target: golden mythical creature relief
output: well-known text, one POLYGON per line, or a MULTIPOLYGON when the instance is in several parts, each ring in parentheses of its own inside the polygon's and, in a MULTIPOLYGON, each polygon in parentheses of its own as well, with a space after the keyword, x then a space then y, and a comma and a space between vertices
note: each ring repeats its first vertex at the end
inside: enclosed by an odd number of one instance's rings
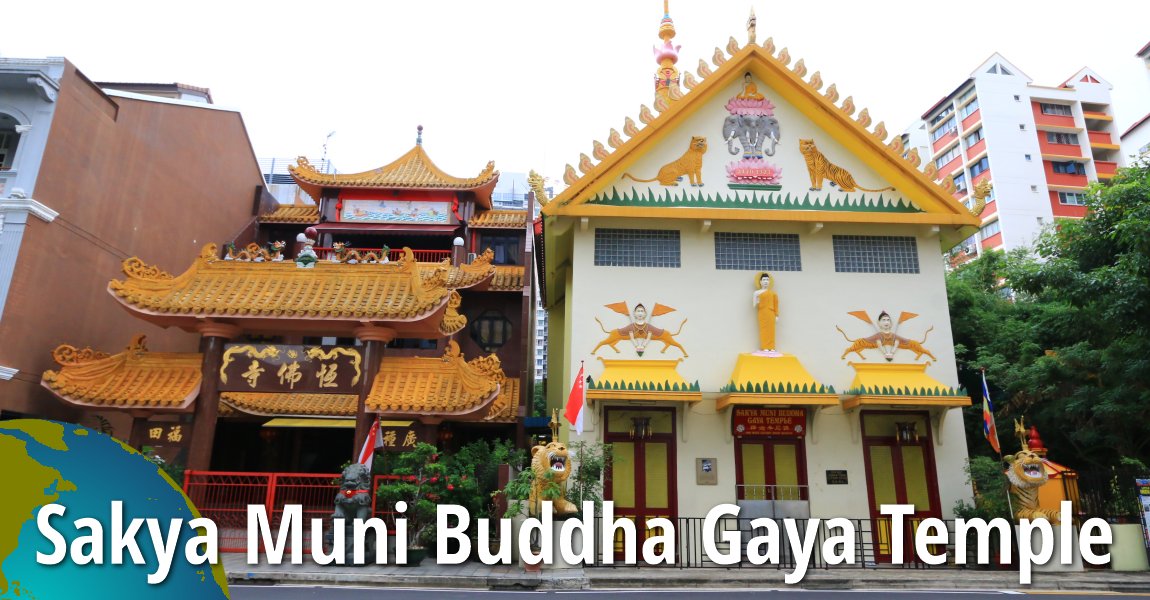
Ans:
POLYGON ((678 159, 661 167, 656 177, 651 179, 639 179, 627 172, 622 176, 641 183, 657 181, 661 186, 677 186, 682 177, 687 176, 691 186, 702 186, 701 175, 703 160, 703 155, 708 149, 706 138, 699 136, 693 136, 690 141, 687 151, 678 159))
POLYGON ((858 190, 870 192, 894 191, 894 187, 871 189, 859 186, 848 171, 830 162, 817 147, 813 139, 799 139, 800 150, 804 157, 810 178, 811 184, 810 191, 821 191, 824 180, 830 180, 831 186, 837 186, 842 192, 852 192, 858 190))
MULTIPOLYGON (((661 352, 665 353, 669 347, 674 346, 683 352, 684 357, 688 356, 685 348, 674 339, 681 332, 686 319, 680 324, 678 331, 674 332, 651 325, 648 320, 648 311, 643 304, 637 304, 632 312, 625 301, 605 305, 605 307, 630 318, 630 324, 620 328, 611 330, 606 329, 598 317, 594 318, 600 327, 608 336, 597 344, 592 353, 596 353, 602 346, 609 346, 618 353, 617 343, 629 340, 641 358, 651 342, 658 341, 664 344, 661 352)), ((656 303, 650 314, 650 319, 675 311, 672 307, 656 303)))
POLYGON ((863 350, 879 350, 887 361, 892 361, 897 350, 908 350, 914 353, 916 361, 925 354, 932 360, 937 360, 935 356, 922 345, 933 328, 933 325, 924 334, 922 340, 918 341, 903 337, 897 334, 897 327, 906 321, 919 315, 909 312, 901 312, 897 326, 893 321, 890 315, 885 311, 880 312, 877 322, 872 321, 867 311, 850 311, 848 314, 872 325, 876 331, 873 335, 867 337, 852 339, 839 326, 835 327, 851 345, 845 350, 840 358, 844 359, 851 353, 857 354, 860 359, 865 360, 863 350))

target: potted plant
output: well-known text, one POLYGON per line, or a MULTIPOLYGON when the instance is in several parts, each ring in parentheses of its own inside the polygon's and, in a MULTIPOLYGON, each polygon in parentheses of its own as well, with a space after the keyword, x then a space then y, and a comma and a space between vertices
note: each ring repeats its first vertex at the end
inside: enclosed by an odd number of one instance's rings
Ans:
POLYGON ((455 488, 448 481, 447 467, 444 458, 435 446, 419 442, 414 449, 395 455, 391 474, 399 478, 379 485, 376 497, 387 506, 392 507, 397 511, 396 518, 406 518, 407 540, 396 540, 394 544, 407 543, 407 565, 416 566, 429 554, 429 546, 435 537, 434 527, 437 505, 445 500, 445 495, 455 488))

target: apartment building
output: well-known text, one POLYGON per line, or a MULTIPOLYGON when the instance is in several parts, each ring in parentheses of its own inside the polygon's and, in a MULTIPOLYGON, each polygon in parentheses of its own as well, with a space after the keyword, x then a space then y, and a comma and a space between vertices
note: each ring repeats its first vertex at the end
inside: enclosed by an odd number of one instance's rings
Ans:
POLYGON ((996 52, 954 89, 924 113, 921 121, 911 126, 904 135, 908 150, 919 146, 925 168, 940 180, 952 175, 956 185, 955 197, 970 207, 975 203, 973 188, 986 179, 993 185, 981 215, 981 230, 954 251, 958 261, 972 257, 986 249, 1010 249, 1031 244, 1039 230, 1058 218, 1081 218, 1085 213, 1085 191, 1090 182, 1111 178, 1122 161, 1109 93, 1113 87, 1094 71, 1085 67, 1055 87, 1035 85, 1029 76, 996 52))
MULTIPOLYGON (((1125 130, 1120 137, 1123 158, 1150 156, 1150 113, 1147 113, 1129 126, 1125 130)), ((1150 41, 1137 52, 1137 56, 1147 68, 1147 76, 1150 77, 1150 41)))

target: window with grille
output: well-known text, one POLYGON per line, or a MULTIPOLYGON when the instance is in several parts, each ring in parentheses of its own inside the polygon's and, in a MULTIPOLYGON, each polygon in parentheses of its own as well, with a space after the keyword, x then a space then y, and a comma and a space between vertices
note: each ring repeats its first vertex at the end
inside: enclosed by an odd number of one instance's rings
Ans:
POLYGON ((715 232, 715 268, 721 270, 792 271, 802 270, 799 240, 799 236, 795 234, 715 232))
POLYGON ((680 251, 680 232, 676 230, 606 229, 595 229, 594 264, 598 266, 622 266, 679 268, 681 264, 680 251))
POLYGON ((919 273, 919 262, 915 238, 899 236, 866 236, 836 235, 832 238, 836 272, 871 273, 919 273))

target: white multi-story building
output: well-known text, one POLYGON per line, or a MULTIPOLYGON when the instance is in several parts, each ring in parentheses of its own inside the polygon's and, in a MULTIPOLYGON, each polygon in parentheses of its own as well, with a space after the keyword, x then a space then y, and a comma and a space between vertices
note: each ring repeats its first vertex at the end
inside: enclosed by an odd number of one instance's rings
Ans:
MULTIPOLYGON (((1140 157, 1150 155, 1150 112, 1140 118, 1132 124, 1121 134, 1120 139, 1123 157, 1140 157)), ((1150 41, 1138 51, 1137 55, 1148 69, 1147 73, 1150 77, 1150 41)))
POLYGON ((912 148, 925 143, 924 166, 936 168, 938 180, 953 175, 957 190, 954 196, 969 206, 973 204, 972 188, 983 180, 991 180, 993 189, 981 214, 982 225, 979 232, 962 246, 971 257, 985 249, 1007 249, 1030 245, 1039 231, 1057 218, 1081 218, 1085 213, 1085 189, 1090 182, 1112 177, 1122 158, 1115 133, 1110 96, 1111 85, 1090 68, 1083 68, 1056 87, 1038 86, 1022 71, 996 52, 951 92, 924 113, 921 121, 911 126, 904 138, 912 148))

